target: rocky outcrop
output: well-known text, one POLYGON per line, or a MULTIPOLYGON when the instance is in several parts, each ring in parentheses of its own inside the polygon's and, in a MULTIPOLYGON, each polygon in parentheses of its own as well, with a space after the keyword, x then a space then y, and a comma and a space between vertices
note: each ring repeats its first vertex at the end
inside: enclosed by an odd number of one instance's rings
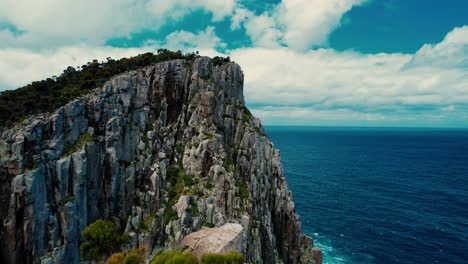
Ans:
POLYGON ((79 263, 79 245, 82 241, 81 233, 87 225, 98 219, 107 219, 121 224, 131 236, 130 247, 144 246, 154 251, 179 245, 184 238, 204 227, 222 227, 229 223, 242 225, 241 250, 248 263, 319 263, 320 251, 312 248, 312 240, 301 232, 301 224, 285 181, 279 154, 265 134, 260 121, 252 116, 244 104, 243 91, 243 73, 235 62, 214 67, 209 58, 203 57, 191 62, 182 60, 167 61, 114 77, 102 87, 69 103, 50 114, 37 115, 10 129, 0 129, 0 171, 1 263, 79 263))
POLYGON ((182 248, 186 248, 200 258, 206 253, 228 253, 232 251, 241 252, 243 247, 243 227, 239 224, 228 223, 218 228, 205 228, 199 231, 194 232, 186 236, 181 242, 182 248))

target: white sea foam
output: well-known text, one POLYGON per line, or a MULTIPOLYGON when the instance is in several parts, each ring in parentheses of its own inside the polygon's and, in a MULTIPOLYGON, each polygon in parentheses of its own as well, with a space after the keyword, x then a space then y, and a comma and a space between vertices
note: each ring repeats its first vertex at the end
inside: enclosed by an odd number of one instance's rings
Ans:
POLYGON ((331 241, 323 237, 317 238, 318 234, 314 234, 315 236, 314 244, 316 247, 320 247, 322 249, 323 259, 323 264, 349 264, 351 263, 346 256, 341 255, 340 253, 335 250, 336 249, 331 246, 331 241))

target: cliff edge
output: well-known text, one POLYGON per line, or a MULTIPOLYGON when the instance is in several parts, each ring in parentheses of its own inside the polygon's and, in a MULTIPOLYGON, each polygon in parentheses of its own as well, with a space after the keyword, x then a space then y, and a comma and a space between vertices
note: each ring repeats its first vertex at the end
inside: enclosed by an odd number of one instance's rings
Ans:
POLYGON ((98 219, 106 219, 121 224, 130 235, 130 247, 144 246, 154 252, 162 248, 192 246, 193 251, 200 250, 200 241, 207 235, 230 232, 228 242, 225 236, 219 239, 219 250, 234 247, 244 254, 246 263, 321 263, 321 251, 313 246, 313 240, 301 232, 301 223, 285 180, 279 154, 265 133, 260 121, 252 116, 244 104, 242 69, 233 62, 215 66, 208 57, 200 57, 193 61, 179 60, 166 61, 113 77, 101 87, 69 103, 50 114, 39 114, 10 128, 0 128, 0 173, 1 263, 80 263, 79 246, 84 228, 98 219))

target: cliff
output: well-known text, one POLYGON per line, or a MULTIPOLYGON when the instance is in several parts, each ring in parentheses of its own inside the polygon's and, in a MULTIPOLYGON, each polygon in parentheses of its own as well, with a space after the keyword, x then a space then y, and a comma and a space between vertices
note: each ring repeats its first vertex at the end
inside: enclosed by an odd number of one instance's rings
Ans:
POLYGON ((189 237, 203 237, 230 228, 233 241, 221 242, 222 247, 233 243, 244 255, 247 263, 321 263, 321 250, 312 247, 312 240, 301 232, 301 223, 285 180, 279 155, 265 133, 260 121, 252 116, 244 104, 243 89, 243 74, 239 66, 232 62, 216 66, 205 56, 192 61, 174 60, 160 63, 116 76, 101 87, 71 102, 49 114, 39 114, 10 128, 0 128, 0 171, 1 263, 80 263, 79 246, 84 228, 98 219, 107 219, 121 224, 131 236, 130 247, 144 246, 154 252, 158 249, 198 244, 189 237))

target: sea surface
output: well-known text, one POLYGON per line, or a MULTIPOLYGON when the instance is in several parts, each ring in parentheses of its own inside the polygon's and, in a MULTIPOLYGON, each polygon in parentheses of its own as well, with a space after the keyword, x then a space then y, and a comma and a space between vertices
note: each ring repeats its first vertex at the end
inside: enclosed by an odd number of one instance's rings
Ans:
POLYGON ((444 129, 377 128, 301 127, 266 127, 267 133, 281 154, 285 175, 294 198, 297 210, 303 222, 303 230, 314 239, 316 244, 324 250, 324 264, 349 263, 395 263, 422 264, 435 263, 448 264, 455 263, 468 264, 468 130, 444 129))

